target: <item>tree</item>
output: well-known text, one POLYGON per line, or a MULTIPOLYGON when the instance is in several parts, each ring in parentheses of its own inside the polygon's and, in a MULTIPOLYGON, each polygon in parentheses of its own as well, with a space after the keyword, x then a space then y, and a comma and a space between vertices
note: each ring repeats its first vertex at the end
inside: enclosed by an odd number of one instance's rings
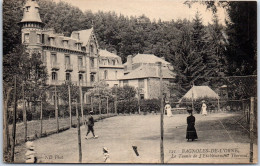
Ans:
MULTIPOLYGON (((227 29, 226 27, 227 40, 228 42, 226 48, 225 54, 227 58, 228 65, 228 75, 252 75, 257 73, 257 5, 256 1, 246 1, 242 2, 238 1, 239 2, 233 1, 220 1, 216 3, 213 1, 204 1, 200 3, 207 5, 205 6, 212 10, 213 14, 217 12, 217 7, 222 7, 226 9, 228 17, 226 20, 227 29)), ((191 5, 196 1, 187 1, 186 4, 191 5)))
MULTIPOLYGON (((66 111, 68 109, 69 105, 69 93, 68 89, 69 90, 68 86, 70 86, 70 91, 71 99, 71 103, 74 100, 78 99, 79 102, 79 90, 78 86, 74 85, 72 82, 68 81, 57 87, 58 96, 61 98, 65 105, 65 110, 63 111, 66 111)), ((64 113, 63 114, 64 116, 64 113)))
POLYGON ((125 113, 126 113, 126 111, 130 112, 135 111, 137 111, 137 109, 135 110, 131 110, 131 105, 132 107, 134 103, 137 108, 137 101, 135 97, 137 93, 137 92, 135 88, 131 86, 126 85, 122 87, 113 87, 112 90, 112 94, 117 95, 118 103, 119 103, 118 112, 125 113), (136 104, 135 102, 136 100, 136 104))
POLYGON ((101 99, 104 98, 108 97, 110 98, 112 97, 111 88, 108 87, 105 81, 100 81, 95 83, 93 88, 88 91, 88 96, 92 98, 93 99, 93 103, 91 104, 95 103, 93 104, 98 104, 99 106, 99 114, 101 114, 101 99))
POLYGON ((48 76, 47 73, 46 68, 43 64, 40 53, 32 51, 32 52, 27 51, 26 46, 20 44, 14 46, 13 50, 3 56, 3 76, 4 110, 4 136, 5 144, 4 146, 5 150, 8 150, 9 144, 8 128, 9 110, 10 105, 13 104, 11 99, 13 86, 13 81, 14 75, 16 76, 17 86, 17 98, 19 101, 22 97, 21 89, 23 84, 25 88, 26 97, 31 99, 30 102, 36 102, 39 98, 40 91, 40 87, 45 83, 48 76))

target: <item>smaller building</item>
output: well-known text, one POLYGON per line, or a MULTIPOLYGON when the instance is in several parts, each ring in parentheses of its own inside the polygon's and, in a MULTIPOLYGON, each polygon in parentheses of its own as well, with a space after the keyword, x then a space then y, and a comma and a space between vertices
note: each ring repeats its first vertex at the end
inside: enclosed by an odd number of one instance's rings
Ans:
POLYGON ((120 57, 117 55, 106 50, 101 50, 100 48, 99 53, 100 57, 99 58, 99 70, 100 80, 105 80, 109 87, 112 87, 116 85, 119 85, 119 82, 118 78, 122 77, 124 72, 124 66, 123 68, 121 57, 120 57))
POLYGON ((124 71, 124 76, 120 78, 119 79, 120 83, 118 84, 121 86, 127 85, 135 87, 137 89, 141 99, 158 99, 160 94, 160 87, 159 68, 156 62, 161 62, 162 64, 162 68, 163 88, 163 92, 166 97, 170 97, 170 92, 169 88, 171 85, 175 77, 175 73, 173 71, 172 73, 172 68, 169 62, 168 62, 163 59, 151 54, 138 54, 134 57, 133 58, 131 54, 127 58, 127 62, 123 65, 125 66, 124 71))

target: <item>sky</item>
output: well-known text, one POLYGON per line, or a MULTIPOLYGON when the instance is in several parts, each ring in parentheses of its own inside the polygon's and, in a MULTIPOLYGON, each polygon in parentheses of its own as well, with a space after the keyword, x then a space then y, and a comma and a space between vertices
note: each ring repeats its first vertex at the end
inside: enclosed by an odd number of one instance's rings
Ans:
MULTIPOLYGON (((150 18, 151 22, 154 19, 158 20, 159 18, 163 21, 169 21, 173 19, 175 20, 179 19, 183 19, 185 18, 190 20, 194 17, 196 12, 199 11, 203 20, 203 24, 207 25, 212 19, 212 13, 210 10, 206 10, 206 6, 202 5, 198 3, 193 4, 191 8, 184 4, 183 5, 184 1, 178 0, 52 0, 55 2, 63 1, 75 6, 79 7, 82 11, 91 10, 92 12, 105 11, 103 12, 113 11, 117 13, 117 14, 121 14, 129 16, 140 16, 143 14, 150 18)), ((218 14, 220 21, 220 23, 224 24, 225 18, 225 14, 224 9, 218 7, 218 14)))

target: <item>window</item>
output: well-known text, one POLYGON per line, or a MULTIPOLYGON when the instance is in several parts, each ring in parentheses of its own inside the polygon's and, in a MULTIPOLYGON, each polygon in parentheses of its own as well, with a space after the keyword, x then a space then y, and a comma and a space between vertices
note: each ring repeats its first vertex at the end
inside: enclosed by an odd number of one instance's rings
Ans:
POLYGON ((140 99, 143 100, 144 98, 144 94, 140 94, 140 99))
POLYGON ((79 81, 82 82, 83 80, 83 75, 81 74, 79 74, 79 81))
POLYGON ((56 72, 52 72, 52 79, 53 81, 57 80, 57 73, 56 72))
POLYGON ((41 35, 39 34, 37 34, 37 43, 41 43, 41 35))
POLYGON ((54 38, 50 38, 50 45, 53 46, 54 46, 54 38))
POLYGON ((70 73, 66 73, 66 81, 70 81, 71 79, 71 74, 70 73))
POLYGON ((94 64, 94 58, 92 56, 90 59, 91 67, 92 67, 96 66, 94 64))
POLYGON ((57 55, 54 53, 52 53, 51 56, 51 60, 54 65, 57 61, 57 55))
POLYGON ((115 60, 112 60, 112 64, 115 65, 115 60))
POLYGON ((83 61, 82 57, 79 57, 78 60, 78 64, 79 66, 83 66, 83 61))
POLYGON ((106 69, 104 72, 104 79, 108 79, 108 73, 106 69))
POLYGON ((64 40, 66 41, 63 41, 63 44, 64 48, 68 48, 68 41, 64 40))
POLYGON ((44 36, 45 38, 44 34, 42 34, 42 38, 41 38, 43 45, 45 43, 45 39, 44 36))
POLYGON ((26 6, 26 12, 30 12, 29 11, 30 6, 26 6))
POLYGON ((71 56, 67 55, 65 57, 65 65, 70 65, 70 57, 71 56))
POLYGON ((29 43, 29 33, 25 33, 27 34, 24 34, 24 43, 29 43))
POLYGON ((90 45, 90 55, 93 55, 94 53, 94 49, 93 45, 90 45))
POLYGON ((123 86, 127 86, 128 84, 128 80, 123 80, 123 86))
POLYGON ((90 76, 90 81, 93 82, 95 81, 95 76, 96 75, 92 74, 90 76))
POLYGON ((140 79, 139 78, 138 83, 139 88, 144 88, 144 79, 140 79))

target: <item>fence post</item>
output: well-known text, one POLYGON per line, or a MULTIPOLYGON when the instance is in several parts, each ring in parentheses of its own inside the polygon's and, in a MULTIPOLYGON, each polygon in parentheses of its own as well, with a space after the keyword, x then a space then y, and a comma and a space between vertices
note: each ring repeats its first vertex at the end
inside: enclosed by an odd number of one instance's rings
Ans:
POLYGON ((22 90, 23 104, 23 119, 25 131, 25 136, 24 137, 25 143, 27 140, 27 114, 26 116, 27 112, 26 114, 25 101, 24 87, 24 83, 22 83, 22 90))
POLYGON ((70 129, 72 126, 72 110, 71 101, 71 97, 70 86, 68 83, 68 87, 69 101, 69 107, 70 121, 70 129))
POLYGON ((16 117, 17 101, 17 96, 16 92, 17 94, 16 87, 17 89, 16 75, 14 78, 14 102, 13 117, 13 122, 12 137, 12 146, 11 161, 14 162, 15 146, 16 140, 15 142, 16 134, 16 117))
POLYGON ((250 110, 250 161, 252 164, 253 160, 253 146, 254 138, 253 131, 254 125, 253 127, 254 123, 254 97, 251 97, 250 100, 250 104, 251 102, 250 107, 251 105, 250 110))
POLYGON ((55 113, 57 128, 57 134, 59 131, 59 126, 58 113, 58 106, 57 101, 58 103, 57 98, 57 93, 56 84, 56 80, 55 82, 55 113))
POLYGON ((81 140, 80 125, 80 121, 78 109, 77 102, 78 102, 76 98, 76 110, 77 124, 77 128, 78 138, 78 142, 79 156, 79 161, 81 164, 82 160, 82 155, 81 140))
POLYGON ((164 148, 163 144, 164 130, 163 126, 164 124, 163 120, 164 116, 164 108, 163 104, 164 106, 163 92, 162 77, 161 64, 162 64, 161 62, 157 62, 158 68, 158 73, 160 80, 160 90, 159 88, 160 92, 159 90, 160 94, 160 109, 161 113, 160 122, 161 133, 160 140, 160 157, 161 163, 164 163, 164 148))
POLYGON ((43 109, 42 111, 43 108, 42 103, 42 99, 41 97, 41 101, 40 112, 40 137, 42 137, 42 131, 43 127, 42 124, 43 120, 42 122, 43 118, 43 109))

